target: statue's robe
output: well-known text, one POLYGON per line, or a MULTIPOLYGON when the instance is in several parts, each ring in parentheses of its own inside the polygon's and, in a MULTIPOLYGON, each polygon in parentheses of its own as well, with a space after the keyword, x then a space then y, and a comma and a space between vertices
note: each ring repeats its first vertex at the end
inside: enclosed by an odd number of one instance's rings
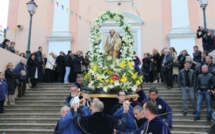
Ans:
POLYGON ((113 56, 113 52, 114 46, 116 43, 116 39, 114 35, 112 38, 109 36, 108 36, 104 45, 104 51, 108 54, 112 56, 113 56))

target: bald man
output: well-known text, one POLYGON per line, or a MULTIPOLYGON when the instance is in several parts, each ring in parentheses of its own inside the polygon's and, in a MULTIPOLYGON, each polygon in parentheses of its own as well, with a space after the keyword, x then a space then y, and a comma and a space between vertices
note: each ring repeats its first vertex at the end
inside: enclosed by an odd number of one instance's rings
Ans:
POLYGON ((201 114, 201 107, 204 100, 204 98, 206 98, 207 106, 207 121, 211 121, 211 114, 212 110, 211 105, 211 99, 212 95, 211 94, 211 90, 214 90, 215 86, 215 81, 214 76, 210 73, 208 71, 208 67, 207 65, 203 65, 201 69, 202 69, 202 74, 198 75, 196 82, 196 88, 198 91, 198 96, 197 105, 196 114, 194 118, 195 122, 196 120, 200 120, 201 114))
POLYGON ((114 44, 116 44, 115 32, 116 31, 112 29, 112 30, 109 31, 109 36, 108 36, 104 45, 104 51, 108 54, 112 56, 113 54, 114 44))
POLYGON ((126 126, 125 123, 127 120, 127 113, 129 109, 128 105, 127 107, 126 107, 124 112, 123 119, 119 120, 115 119, 112 117, 103 113, 104 107, 104 106, 103 102, 99 101, 94 101, 96 102, 92 103, 92 115, 84 117, 78 117, 78 118, 74 120, 75 125, 78 129, 82 130, 83 133, 98 134, 112 134, 114 129, 115 128, 119 130, 123 130, 125 127, 126 126))

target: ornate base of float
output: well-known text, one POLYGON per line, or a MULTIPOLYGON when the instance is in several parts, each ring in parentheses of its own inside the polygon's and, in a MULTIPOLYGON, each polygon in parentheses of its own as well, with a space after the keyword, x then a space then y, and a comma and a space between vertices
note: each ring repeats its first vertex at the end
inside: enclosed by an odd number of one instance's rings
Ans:
MULTIPOLYGON (((98 90, 98 89, 94 91, 90 90, 83 90, 82 92, 88 95, 89 97, 94 98, 98 98, 103 102, 105 106, 104 111, 104 113, 111 115, 111 111, 113 106, 118 103, 118 99, 116 90, 110 90, 113 92, 107 92, 107 93, 105 92, 101 89, 98 90)), ((138 96, 136 93, 130 92, 126 92, 126 99, 130 99, 134 98, 138 96)))

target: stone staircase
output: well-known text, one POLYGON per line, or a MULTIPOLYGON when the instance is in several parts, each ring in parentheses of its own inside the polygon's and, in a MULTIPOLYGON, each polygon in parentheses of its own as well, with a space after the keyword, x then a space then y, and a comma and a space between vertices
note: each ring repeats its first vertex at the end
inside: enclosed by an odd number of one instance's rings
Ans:
MULTIPOLYGON (((70 84, 41 84, 35 89, 28 89, 25 96, 21 98, 16 99, 16 106, 5 106, 6 114, 0 114, 0 134, 52 134, 56 123, 60 116, 60 109, 65 103, 65 97, 69 94, 70 84)), ((153 86, 158 88, 159 92, 159 96, 166 100, 173 109, 173 125, 172 134, 206 134, 210 127, 211 123, 206 122, 206 105, 204 101, 204 103, 201 120, 193 122, 193 118, 192 111, 188 112, 188 114, 185 118, 182 114, 181 94, 179 88, 174 88, 170 90, 167 90, 164 85, 160 84, 144 84, 143 88, 146 94, 148 94, 148 89, 153 86)), ((189 108, 191 111, 191 105, 189 101, 189 108)))

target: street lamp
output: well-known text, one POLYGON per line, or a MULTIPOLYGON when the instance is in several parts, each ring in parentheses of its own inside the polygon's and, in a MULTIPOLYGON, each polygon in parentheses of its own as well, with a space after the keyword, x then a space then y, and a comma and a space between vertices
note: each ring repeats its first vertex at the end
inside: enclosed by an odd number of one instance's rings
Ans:
POLYGON ((201 7, 203 11, 204 23, 204 29, 207 29, 206 18, 206 12, 205 11, 208 4, 208 0, 199 0, 200 7, 201 7))
POLYGON ((27 8, 30 15, 29 31, 28 36, 28 41, 26 55, 27 60, 30 56, 30 49, 31 35, 32 21, 32 17, 35 13, 36 12, 36 8, 38 7, 34 1, 35 0, 31 0, 27 3, 25 4, 27 4, 27 8))

